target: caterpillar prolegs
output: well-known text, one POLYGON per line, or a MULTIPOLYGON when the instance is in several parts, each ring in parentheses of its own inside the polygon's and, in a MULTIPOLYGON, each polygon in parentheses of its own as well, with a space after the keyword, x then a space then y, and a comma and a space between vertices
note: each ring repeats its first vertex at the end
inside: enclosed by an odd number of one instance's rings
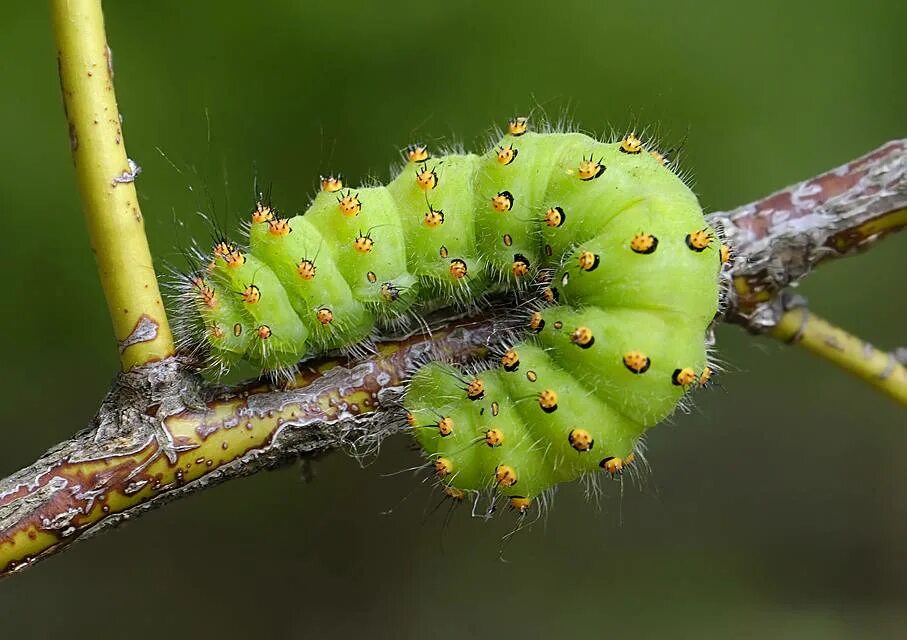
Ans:
POLYGON ((408 422, 450 496, 491 489, 510 499, 513 506, 524 511, 533 498, 554 485, 600 469, 615 474, 631 461, 639 436, 673 412, 684 393, 709 379, 705 333, 719 306, 719 271, 728 254, 706 222, 696 197, 660 156, 632 134, 617 142, 600 142, 577 132, 530 133, 526 118, 515 118, 498 144, 483 154, 450 154, 434 158, 424 145, 408 148, 405 167, 388 185, 346 189, 340 178, 323 178, 320 191, 304 214, 284 219, 267 204, 259 204, 251 214, 248 248, 220 240, 207 267, 189 277, 191 296, 213 360, 224 366, 244 358, 267 370, 292 366, 304 356, 357 344, 379 327, 424 307, 468 303, 495 287, 528 294, 539 273, 548 280, 526 322, 526 336, 501 354, 499 367, 468 375, 446 363, 428 363, 414 374, 405 400, 408 422))

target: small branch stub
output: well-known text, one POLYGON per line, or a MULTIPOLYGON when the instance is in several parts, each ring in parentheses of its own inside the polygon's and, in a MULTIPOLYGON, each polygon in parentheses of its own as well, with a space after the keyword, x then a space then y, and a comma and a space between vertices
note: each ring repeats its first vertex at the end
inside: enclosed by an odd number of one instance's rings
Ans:
POLYGON ((121 363, 124 370, 173 355, 174 345, 145 234, 134 182, 140 169, 126 155, 120 118, 113 85, 113 75, 100 0, 52 0, 51 7, 56 39, 61 87, 69 129, 70 141, 92 247, 120 350, 121 363))

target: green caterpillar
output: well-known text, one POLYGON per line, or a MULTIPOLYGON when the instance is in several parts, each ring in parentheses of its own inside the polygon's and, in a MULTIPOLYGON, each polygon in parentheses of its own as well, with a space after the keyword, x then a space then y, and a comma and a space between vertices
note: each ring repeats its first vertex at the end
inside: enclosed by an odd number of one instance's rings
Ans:
POLYGON ((346 189, 340 178, 322 178, 321 190, 303 215, 282 219, 269 205, 259 204, 252 213, 248 249, 220 240, 207 267, 188 276, 188 289, 213 362, 224 368, 243 358, 269 371, 293 367, 302 357, 362 343, 374 330, 431 306, 470 303, 494 288, 528 293, 530 283, 547 279, 535 309, 527 319, 527 337, 501 354, 500 367, 469 375, 446 363, 429 363, 414 374, 405 401, 408 422, 450 497, 491 490, 509 498, 513 507, 525 512, 535 497, 556 484, 602 468, 614 475, 630 463, 641 434, 670 415, 686 391, 707 381, 710 376, 704 335, 719 306, 719 271, 729 254, 705 221, 696 197, 656 151, 649 151, 635 134, 609 144, 576 132, 529 133, 526 118, 514 118, 498 145, 484 154, 452 154, 433 158, 425 146, 409 147, 405 168, 388 185, 346 189))

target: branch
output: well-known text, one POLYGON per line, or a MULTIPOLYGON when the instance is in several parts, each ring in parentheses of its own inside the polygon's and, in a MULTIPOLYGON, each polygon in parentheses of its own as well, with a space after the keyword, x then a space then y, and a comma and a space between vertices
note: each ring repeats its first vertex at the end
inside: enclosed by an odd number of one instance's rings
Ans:
POLYGON ((51 7, 57 43, 59 72, 71 146, 92 247, 119 347, 123 370, 172 356, 174 352, 173 338, 162 302, 133 181, 140 169, 127 158, 113 83, 111 55, 106 40, 100 0, 52 0, 51 7))
POLYGON ((0 482, 0 577, 18 571, 85 538, 160 505, 231 478, 249 475, 300 457, 316 457, 345 446, 361 456, 376 452, 383 438, 406 429, 401 411, 376 412, 377 407, 396 408, 407 373, 429 357, 464 361, 485 356, 496 323, 487 320, 479 324, 463 322, 431 336, 419 336, 379 346, 377 355, 357 364, 322 360, 303 370, 290 387, 277 389, 257 380, 234 388, 206 387, 174 357, 120 375, 89 428, 45 453, 37 462, 0 482))
POLYGON ((822 262, 869 249, 884 237, 907 226, 907 139, 892 141, 857 159, 811 179, 795 184, 758 201, 742 206, 728 213, 721 212, 710 215, 710 221, 721 228, 735 253, 735 261, 731 273, 733 279, 726 321, 741 325, 755 333, 764 333, 777 325, 785 310, 779 293, 786 287, 794 284, 822 262))
MULTIPOLYGON (((360 453, 376 452, 384 437, 406 430, 396 405, 408 371, 428 357, 481 358, 489 346, 505 338, 501 316, 485 315, 479 320, 462 322, 444 331, 379 346, 378 354, 357 364, 322 361, 311 364, 290 389, 273 389, 258 382, 231 388, 208 388, 173 357, 121 374, 89 429, 45 453, 37 462, 0 482, 0 575, 9 575, 70 547, 72 543, 133 518, 154 507, 229 479, 248 475, 299 457, 316 457, 343 446, 360 453)), ((725 320, 759 332, 774 329, 784 339, 789 322, 780 293, 824 260, 873 246, 881 237, 907 225, 903 212, 907 204, 907 143, 900 140, 833 171, 731 212, 713 214, 711 222, 722 225, 735 250, 735 263, 727 275, 734 283, 725 320)))
POLYGON ((886 353, 809 313, 802 297, 786 295, 785 288, 796 283, 818 265, 828 260, 868 250, 886 236, 907 227, 907 140, 894 140, 853 161, 728 213, 715 213, 710 218, 714 225, 721 227, 737 258, 730 272, 729 302, 725 320, 742 326, 754 333, 766 333, 786 343, 801 345, 813 353, 875 386, 900 403, 907 405, 907 368, 903 349, 886 353))

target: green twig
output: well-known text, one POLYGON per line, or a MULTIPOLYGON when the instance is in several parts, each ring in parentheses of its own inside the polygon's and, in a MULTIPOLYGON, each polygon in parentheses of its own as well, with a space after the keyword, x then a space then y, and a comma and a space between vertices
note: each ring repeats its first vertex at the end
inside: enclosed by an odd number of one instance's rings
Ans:
POLYGON ((69 136, 92 247, 119 346, 122 368, 127 369, 171 356, 174 350, 173 339, 162 301, 134 185, 136 168, 127 158, 113 83, 113 73, 100 0, 50 0, 55 31, 61 87, 69 126, 69 136))
POLYGON ((786 310, 770 333, 773 337, 791 344, 799 344, 817 356, 838 366, 879 389, 901 404, 907 405, 907 369, 894 354, 881 351, 868 343, 808 311, 805 306, 797 306, 786 310))

